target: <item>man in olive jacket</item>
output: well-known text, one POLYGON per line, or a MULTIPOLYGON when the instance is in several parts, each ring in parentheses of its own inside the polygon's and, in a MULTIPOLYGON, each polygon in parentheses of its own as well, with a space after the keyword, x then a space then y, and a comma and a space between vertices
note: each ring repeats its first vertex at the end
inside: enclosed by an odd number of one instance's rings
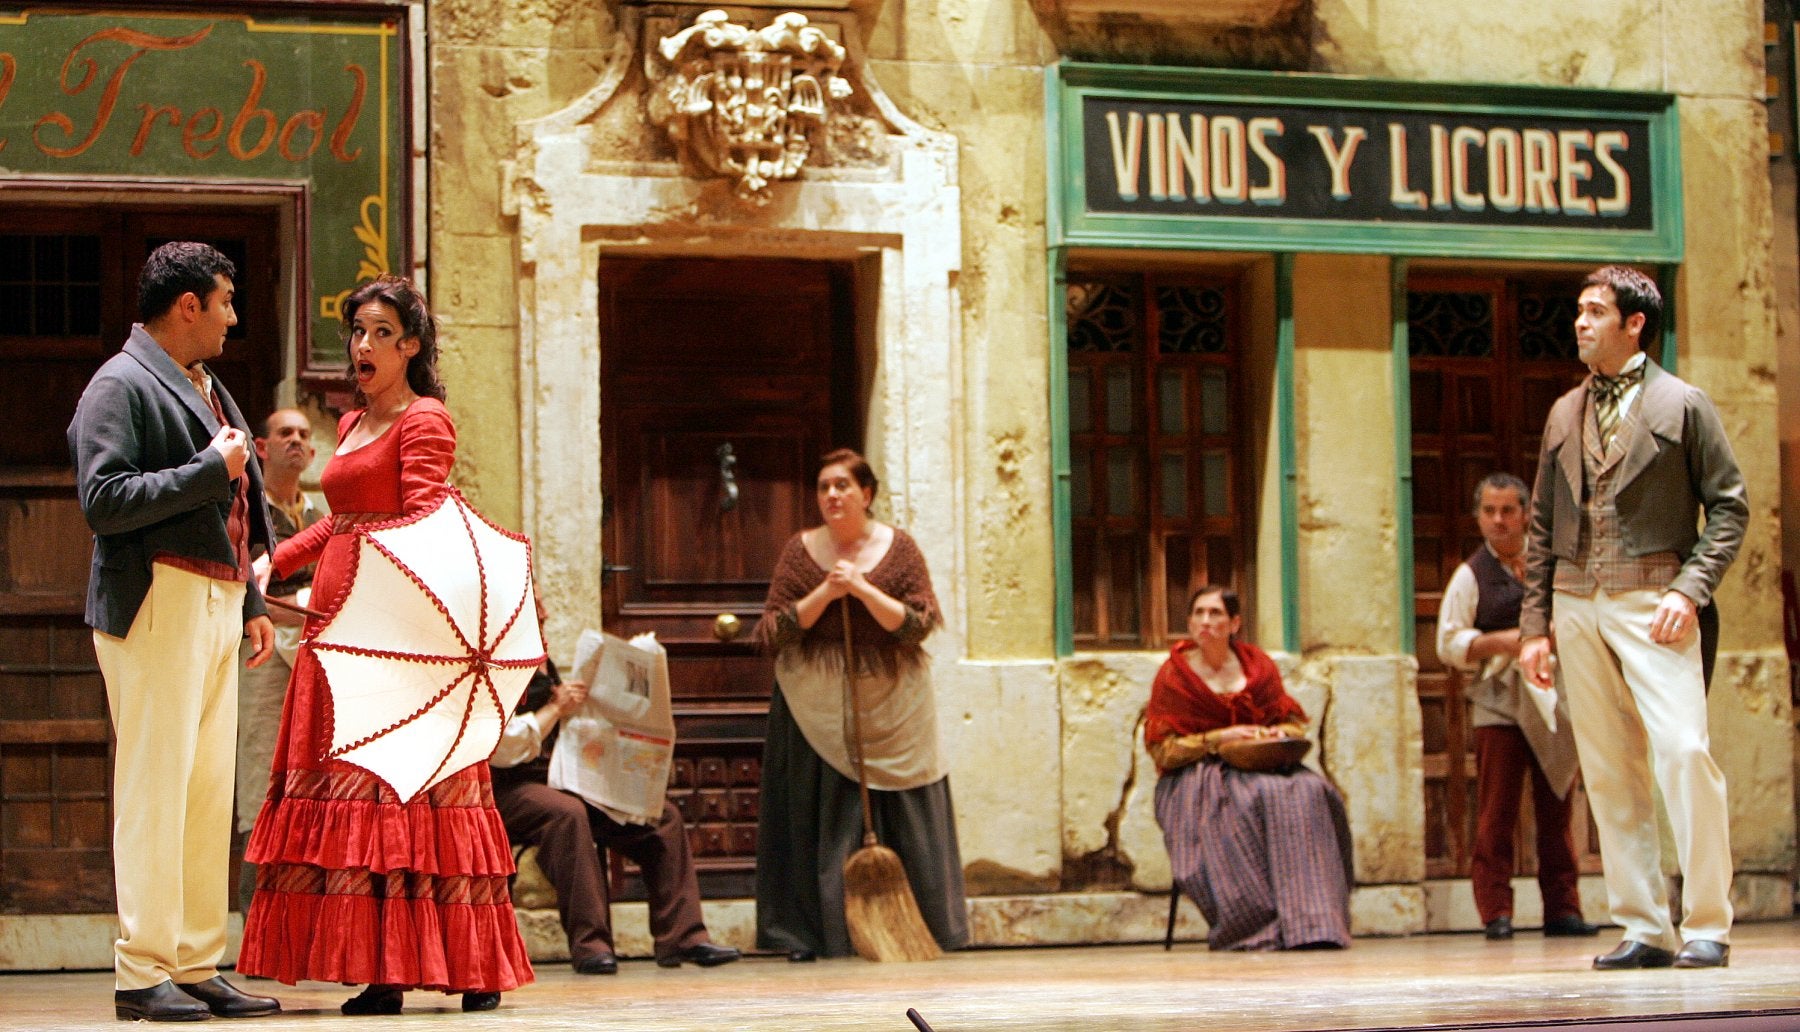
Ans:
POLYGON ((80 505, 95 535, 86 610, 107 692, 115 736, 113 845, 120 937, 115 944, 115 1009, 120 1019, 176 1020, 251 1016, 280 1010, 276 1000, 243 994, 217 974, 226 943, 230 825, 233 792, 239 643, 247 634, 258 666, 273 649, 273 628, 250 570, 250 547, 272 541, 260 474, 242 413, 203 363, 221 354, 227 329, 234 324, 232 262, 207 245, 178 241, 159 247, 147 260, 139 284, 140 317, 122 351, 104 364, 86 386, 68 433, 80 505))
POLYGON ((1659 368, 1639 349, 1655 337, 1663 302, 1654 281, 1633 269, 1609 265, 1585 280, 1575 324, 1579 354, 1592 374, 1553 406, 1545 428, 1527 542, 1526 590, 1521 618, 1521 665, 1536 685, 1564 687, 1601 848, 1612 918, 1625 931, 1619 947, 1593 961, 1596 968, 1717 967, 1728 965, 1732 868, 1724 778, 1710 755, 1697 610, 1707 604, 1742 542, 1748 515, 1744 484, 1717 413, 1706 394, 1659 368), (1683 917, 1678 936, 1670 917, 1652 790, 1652 773, 1665 801, 1683 880, 1683 917), (1553 671, 1552 648, 1562 669, 1553 671))

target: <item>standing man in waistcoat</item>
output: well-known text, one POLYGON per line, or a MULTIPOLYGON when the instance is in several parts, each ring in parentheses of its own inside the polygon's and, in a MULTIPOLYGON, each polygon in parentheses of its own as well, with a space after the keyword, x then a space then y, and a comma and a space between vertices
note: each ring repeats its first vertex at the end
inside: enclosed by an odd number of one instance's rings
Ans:
POLYGON ((1525 516, 1531 494, 1523 481, 1509 473, 1493 473, 1476 486, 1474 514, 1485 543, 1457 568, 1443 596, 1438 619, 1437 650, 1442 661, 1464 672, 1476 763, 1477 818, 1470 872, 1476 906, 1488 940, 1505 940, 1513 937, 1514 836, 1524 781, 1529 780, 1532 792, 1544 934, 1548 936, 1593 936, 1599 929, 1583 919, 1578 888, 1579 874, 1570 826, 1571 792, 1579 770, 1566 706, 1558 704, 1554 730, 1531 699, 1516 661, 1520 645, 1519 618, 1523 595, 1525 516))
POLYGON ((1575 324, 1579 356, 1592 370, 1585 383, 1556 401, 1546 423, 1528 534, 1526 590, 1521 619, 1521 665, 1535 685, 1564 687, 1602 851, 1612 920, 1625 930, 1620 946, 1593 961, 1596 968, 1724 967, 1729 959, 1731 860, 1725 780, 1710 755, 1697 609, 1707 604, 1741 544, 1748 516, 1745 486, 1718 415, 1705 393, 1657 367, 1640 348, 1657 338, 1663 303, 1655 282, 1633 269, 1608 265, 1585 279, 1575 324), (1665 801, 1683 880, 1684 915, 1678 932, 1671 922, 1652 791, 1653 778, 1665 801))
POLYGON ((139 317, 122 349, 89 380, 68 430, 79 501, 95 539, 85 611, 107 692, 115 739, 113 848, 120 936, 115 945, 115 1012, 119 1019, 179 1020, 266 1015, 280 1009, 276 999, 244 994, 217 974, 226 945, 239 642, 248 636, 256 666, 269 658, 275 635, 251 572, 251 547, 271 543, 260 468, 250 452, 248 427, 237 405, 204 364, 222 353, 228 328, 235 324, 233 262, 205 243, 171 242, 149 255, 139 280, 139 317))

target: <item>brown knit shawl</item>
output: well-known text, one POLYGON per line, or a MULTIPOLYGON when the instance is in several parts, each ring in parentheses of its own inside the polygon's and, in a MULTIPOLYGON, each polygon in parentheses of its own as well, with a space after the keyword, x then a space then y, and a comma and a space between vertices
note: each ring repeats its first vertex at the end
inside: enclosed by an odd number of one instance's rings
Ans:
MULTIPOLYGON (((896 527, 892 544, 880 561, 865 576, 869 582, 904 605, 908 614, 900 627, 891 632, 883 628, 860 602, 850 605, 853 645, 860 671, 891 675, 902 668, 923 664, 926 659, 921 642, 942 620, 923 554, 908 533, 896 527)), ((802 534, 797 533, 786 543, 774 571, 763 614, 755 630, 755 640, 770 655, 798 644, 808 661, 821 661, 841 668, 843 653, 842 606, 855 601, 847 597, 830 603, 812 628, 800 628, 795 605, 828 576, 806 549, 802 534)))

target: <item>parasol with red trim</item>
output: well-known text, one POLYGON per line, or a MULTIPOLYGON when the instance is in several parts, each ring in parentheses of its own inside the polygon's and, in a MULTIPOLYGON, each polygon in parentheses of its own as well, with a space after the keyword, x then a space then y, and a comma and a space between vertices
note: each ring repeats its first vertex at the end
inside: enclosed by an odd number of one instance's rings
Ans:
POLYGON ((359 528, 348 590, 326 624, 311 639, 312 650, 324 672, 331 700, 331 738, 325 758, 339 758, 370 771, 406 801, 459 770, 487 758, 546 651, 538 622, 530 541, 490 523, 451 487, 429 511, 359 528))

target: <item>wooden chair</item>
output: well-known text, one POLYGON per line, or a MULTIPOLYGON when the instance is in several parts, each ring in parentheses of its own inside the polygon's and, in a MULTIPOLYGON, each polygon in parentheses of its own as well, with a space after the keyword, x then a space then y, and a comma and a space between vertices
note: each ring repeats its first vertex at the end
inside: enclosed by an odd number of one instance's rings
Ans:
POLYGON ((1164 944, 1165 951, 1170 951, 1173 945, 1179 902, 1181 898, 1181 891, 1178 884, 1172 884, 1170 892, 1169 905, 1164 944))

